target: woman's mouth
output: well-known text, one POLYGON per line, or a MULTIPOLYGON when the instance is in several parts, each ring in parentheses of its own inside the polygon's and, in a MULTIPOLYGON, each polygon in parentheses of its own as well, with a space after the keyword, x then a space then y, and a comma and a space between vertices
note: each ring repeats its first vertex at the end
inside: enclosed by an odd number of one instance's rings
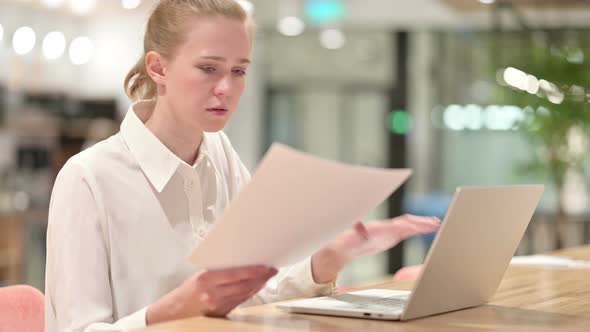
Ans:
POLYGON ((221 107, 216 107, 212 108, 207 108, 207 112, 208 112, 211 114, 221 116, 227 114, 228 111, 227 108, 221 107))

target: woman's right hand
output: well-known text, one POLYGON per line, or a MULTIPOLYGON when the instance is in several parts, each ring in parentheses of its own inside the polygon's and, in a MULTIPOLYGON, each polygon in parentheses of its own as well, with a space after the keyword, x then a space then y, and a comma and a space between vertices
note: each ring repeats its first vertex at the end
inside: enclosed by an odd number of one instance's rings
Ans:
POLYGON ((256 294, 259 290, 263 288, 267 281, 278 272, 275 268, 263 266, 249 266, 244 267, 205 271, 200 272, 184 281, 181 285, 170 292, 148 307, 146 315, 146 323, 150 325, 162 322, 204 315, 209 316, 222 317, 227 315, 230 311, 256 294))

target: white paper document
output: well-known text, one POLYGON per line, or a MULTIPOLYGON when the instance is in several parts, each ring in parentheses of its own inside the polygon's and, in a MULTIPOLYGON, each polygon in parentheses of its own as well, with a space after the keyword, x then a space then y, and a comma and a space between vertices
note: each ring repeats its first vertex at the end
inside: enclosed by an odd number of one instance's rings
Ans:
POLYGON ((518 265, 541 266, 545 267, 566 268, 590 268, 590 261, 575 260, 570 258, 556 256, 542 255, 533 255, 529 256, 516 256, 512 258, 511 265, 518 265))
POLYGON ((206 237, 195 250, 191 258, 192 262, 201 268, 213 269, 262 264, 279 268, 296 263, 308 257, 325 245, 339 233, 349 228, 388 197, 411 175, 411 169, 382 169, 348 165, 311 156, 280 144, 273 144, 255 172, 251 181, 229 205, 206 237))

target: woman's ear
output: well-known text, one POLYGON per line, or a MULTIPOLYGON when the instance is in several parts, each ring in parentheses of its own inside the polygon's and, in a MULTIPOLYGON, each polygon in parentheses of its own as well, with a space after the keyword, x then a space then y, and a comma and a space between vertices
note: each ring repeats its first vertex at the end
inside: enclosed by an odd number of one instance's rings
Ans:
POLYGON ((146 70, 148 74, 152 79, 158 86, 165 86, 166 81, 165 78, 165 69, 164 71, 165 64, 165 60, 158 52, 151 51, 146 54, 146 70))

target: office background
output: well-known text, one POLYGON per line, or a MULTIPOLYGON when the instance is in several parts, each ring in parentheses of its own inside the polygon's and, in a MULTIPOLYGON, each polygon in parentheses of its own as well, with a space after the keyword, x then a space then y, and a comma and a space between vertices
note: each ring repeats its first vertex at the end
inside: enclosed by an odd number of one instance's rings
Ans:
MULTIPOLYGON (((573 0, 254 0, 241 2, 255 17, 258 27, 246 92, 226 131, 245 164, 253 171, 269 145, 276 140, 319 156, 354 164, 381 167, 409 167, 415 171, 410 181, 386 203, 369 213, 367 219, 410 213, 443 217, 456 186, 545 183, 546 193, 516 254, 531 254, 590 242, 587 157, 590 120, 589 30, 590 2, 573 0)), ((123 78, 141 54, 144 22, 155 1, 139 0, 2 0, 0 8, 0 285, 29 284, 43 290, 46 220, 52 181, 68 157, 117 131, 130 102, 123 92, 123 78)), ((403 266, 422 262, 434 235, 410 239, 390 252, 351 263, 341 275, 339 283, 350 285, 380 280, 403 266)))

